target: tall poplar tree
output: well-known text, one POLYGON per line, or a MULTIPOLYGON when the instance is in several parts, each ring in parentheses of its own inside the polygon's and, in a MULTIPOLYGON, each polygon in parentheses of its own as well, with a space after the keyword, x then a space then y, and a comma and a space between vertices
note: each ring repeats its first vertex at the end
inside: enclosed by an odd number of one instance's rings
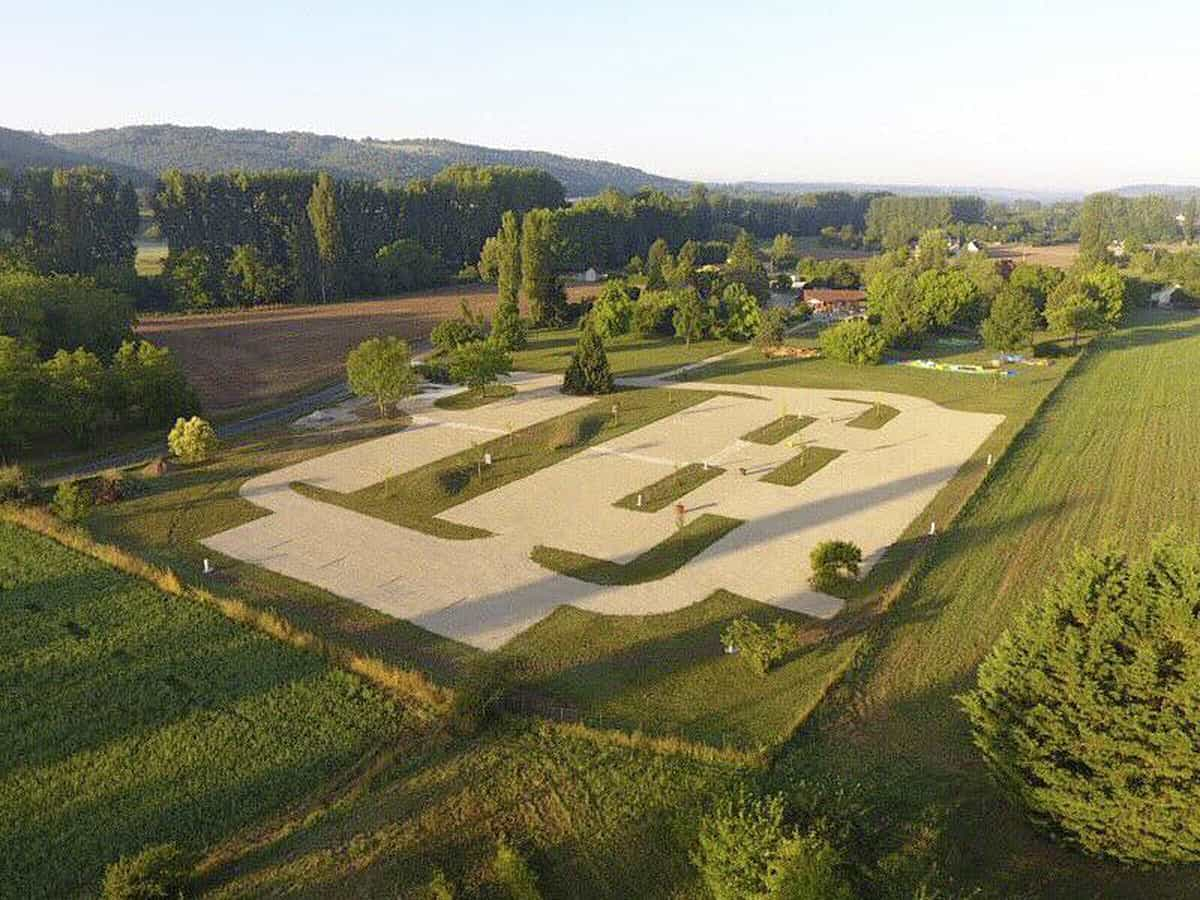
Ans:
POLYGON ((307 208, 308 217, 314 234, 320 266, 320 285, 322 302, 327 302, 336 270, 342 255, 342 240, 338 216, 336 188, 332 179, 327 173, 321 173, 314 184, 307 208))
POLYGON ((521 240, 520 227, 516 213, 507 210, 502 216, 501 227, 495 238, 496 255, 498 274, 497 278, 499 298, 493 333, 495 340, 509 351, 524 348, 526 341, 524 326, 520 318, 519 300, 518 296, 521 276, 521 240))
POLYGON ((552 211, 547 209, 534 209, 525 214, 521 231, 521 260, 522 286, 534 324, 541 326, 560 323, 565 317, 566 295, 554 272, 553 261, 554 220, 552 211))

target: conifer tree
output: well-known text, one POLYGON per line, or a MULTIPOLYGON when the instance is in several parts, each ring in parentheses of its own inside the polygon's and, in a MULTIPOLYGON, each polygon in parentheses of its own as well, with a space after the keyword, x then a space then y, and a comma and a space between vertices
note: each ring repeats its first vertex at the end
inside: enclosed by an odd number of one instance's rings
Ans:
POLYGON ((612 393, 614 386, 614 381, 602 340, 589 319, 585 324, 565 375, 562 389, 564 393, 578 395, 591 395, 612 393))

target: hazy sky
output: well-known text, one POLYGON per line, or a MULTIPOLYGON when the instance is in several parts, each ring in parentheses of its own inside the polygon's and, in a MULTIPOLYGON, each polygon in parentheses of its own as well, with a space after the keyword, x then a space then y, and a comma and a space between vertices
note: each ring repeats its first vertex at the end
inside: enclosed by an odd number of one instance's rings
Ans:
POLYGON ((0 125, 51 132, 158 122, 321 132, 356 137, 441 137, 502 147, 532 148, 627 163, 666 175, 709 180, 838 180, 1087 189, 1137 182, 1200 183, 1200 4, 1197 0, 956 2, 611 2, 345 2, 314 4, 218 0, 187 4, 82 0, 19 3, 5 2, 6 35, 0 59, 0 125))

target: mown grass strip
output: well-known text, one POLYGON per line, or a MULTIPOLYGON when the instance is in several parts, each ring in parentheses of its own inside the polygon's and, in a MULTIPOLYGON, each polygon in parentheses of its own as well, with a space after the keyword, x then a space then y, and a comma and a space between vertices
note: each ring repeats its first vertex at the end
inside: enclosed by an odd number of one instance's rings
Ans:
POLYGON ((497 401, 515 396, 517 392, 513 386, 500 384, 477 389, 473 388, 466 391, 442 397, 434 401, 433 406, 444 410, 459 411, 475 409, 497 401))
MULTIPOLYGON (((490 537, 493 533, 485 529, 452 522, 426 513, 421 509, 401 504, 397 505, 389 516, 374 516, 378 518, 386 518, 389 522, 435 537, 447 540, 471 540, 490 537)), ((303 482, 291 482, 290 487, 301 495, 317 501, 357 511, 364 512, 354 495, 342 493, 303 482)), ((464 471, 458 477, 466 479, 471 478, 471 473, 464 471)), ((456 473, 450 472, 448 477, 455 477, 456 473)), ((386 501, 386 494, 382 499, 386 501)))
POLYGON ((805 448, 799 453, 761 478, 760 481, 789 487, 798 485, 840 456, 844 451, 825 447, 811 446, 805 448))
POLYGON ((616 501, 613 505, 620 508, 650 513, 660 511, 699 487, 724 473, 724 469, 699 463, 692 463, 649 485, 616 501), (639 495, 642 499, 642 505, 638 506, 639 495))
MULTIPOLYGON (((899 410, 888 405, 876 402, 871 404, 869 409, 860 414, 846 423, 848 427, 877 430, 900 414, 899 410)), ((830 398, 836 401, 862 404, 867 405, 865 401, 848 398, 836 398, 830 398)))
POLYGON ((573 552, 540 545, 534 547, 530 557, 534 562, 560 574, 598 585, 626 586, 654 581, 671 575, 693 558, 743 523, 742 520, 710 514, 703 514, 627 564, 621 564, 573 552))
POLYGON ((814 417, 791 414, 787 414, 743 435, 742 440, 765 445, 776 445, 816 421, 814 417))

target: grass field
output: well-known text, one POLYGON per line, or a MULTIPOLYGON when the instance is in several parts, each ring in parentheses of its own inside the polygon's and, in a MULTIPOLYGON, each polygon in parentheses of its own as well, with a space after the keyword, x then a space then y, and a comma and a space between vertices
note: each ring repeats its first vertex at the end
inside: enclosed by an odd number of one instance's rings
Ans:
POLYGON ((392 742, 402 734, 402 713, 354 677, 330 668, 318 656, 299 651, 232 623, 200 602, 170 596, 40 536, 0 522, 0 682, 5 690, 0 726, 0 896, 58 897, 96 888, 106 864, 149 843, 173 841, 193 853, 314 791, 333 775, 352 766, 383 741, 392 742))
POLYGON ((954 697, 972 684, 975 666, 1022 603, 1036 598, 1067 552, 1078 543, 1096 547, 1108 541, 1133 554, 1144 550, 1152 536, 1172 524, 1196 539, 1200 491, 1200 383, 1183 375, 1200 365, 1200 325, 1195 318, 1145 313, 1135 325, 1103 340, 1083 359, 950 528, 938 539, 929 559, 884 618, 870 631, 867 648, 846 680, 791 746, 790 758, 797 767, 876 779, 895 827, 895 843, 879 852, 902 851, 917 865, 947 871, 964 890, 978 887, 982 897, 1182 898, 1195 896, 1197 867, 1145 873, 1088 860, 1038 837, 993 789, 969 740, 967 724, 954 697))
POLYGON ((798 454, 763 476, 760 481, 790 487, 798 485, 840 456, 844 451, 816 446, 806 446, 798 454))
MULTIPOLYGON (((632 334, 606 340, 604 348, 614 375, 627 377, 657 375, 747 345, 721 340, 694 341, 689 345, 682 340, 666 338, 645 338, 632 334)), ((530 334, 527 348, 513 354, 514 369, 520 371, 549 372, 565 371, 580 335, 578 328, 535 331, 530 334)))
POLYGON ((510 385, 498 384, 479 389, 473 388, 462 392, 439 398, 434 403, 435 407, 447 410, 468 410, 477 408, 516 395, 516 389, 510 385))
POLYGON ((1068 269, 1077 261, 1079 254, 1079 243, 1040 246, 1023 244, 1007 244, 988 247, 988 255, 995 258, 1008 259, 1014 262, 1025 262, 1068 269))
POLYGON ((813 417, 789 414, 781 417, 742 436, 742 440, 767 445, 776 445, 816 421, 813 417))
POLYGON ((135 272, 141 276, 154 276, 162 274, 168 253, 168 247, 165 242, 151 241, 141 241, 136 245, 135 260, 135 272))

